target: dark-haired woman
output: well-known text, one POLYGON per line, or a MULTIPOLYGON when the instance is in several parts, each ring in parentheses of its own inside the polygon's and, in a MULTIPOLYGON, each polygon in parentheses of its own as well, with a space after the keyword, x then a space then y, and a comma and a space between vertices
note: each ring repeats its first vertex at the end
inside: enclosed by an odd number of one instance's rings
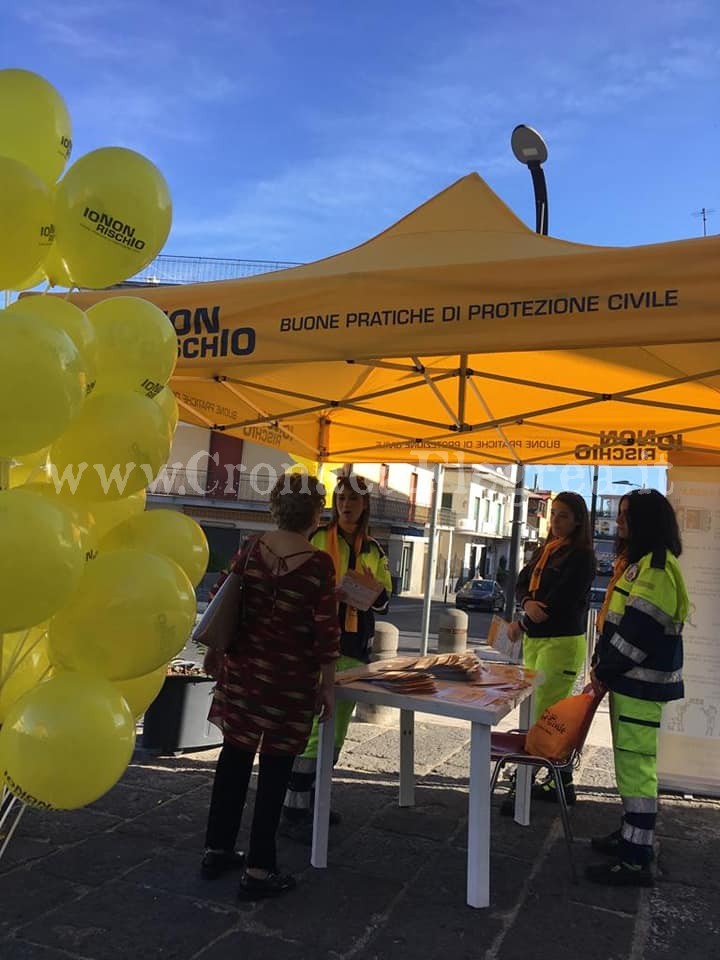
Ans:
POLYGON ((594 850, 612 857, 612 861, 587 867, 586 874, 591 881, 611 885, 653 885, 651 868, 657 807, 657 739, 664 704, 684 696, 682 630, 689 608, 688 595, 678 561, 682 549, 675 513, 668 500, 656 490, 635 490, 620 500, 617 522, 619 538, 625 541, 624 557, 627 564, 621 575, 609 586, 607 603, 601 612, 600 634, 594 654, 591 678, 596 692, 610 690, 610 709, 616 779, 624 810, 620 830, 591 841, 594 850))
MULTIPOLYGON (((575 492, 560 492, 551 504, 550 533, 544 546, 538 550, 518 576, 516 598, 523 611, 519 621, 510 628, 515 639, 523 634, 523 658, 525 666, 544 673, 544 683, 536 690, 533 721, 539 717, 547 707, 570 695, 584 662, 586 649, 586 630, 590 588, 595 575, 595 562, 589 516, 585 500, 575 492)), ((533 797, 553 802, 557 799, 553 781, 533 784, 533 797)), ((576 802, 572 773, 569 768, 562 773, 568 804, 576 802)), ((503 812, 512 812, 512 803, 505 802, 503 812)))
MULTIPOLYGON (((359 666, 369 661, 375 625, 375 613, 387 612, 392 585, 386 556, 380 545, 369 535, 370 499, 367 483, 361 476, 349 475, 339 477, 333 494, 331 522, 312 537, 312 543, 332 556, 338 585, 348 570, 363 572, 375 578, 379 592, 371 608, 366 611, 356 609, 347 603, 342 593, 338 593, 338 614, 341 632, 340 647, 341 656, 337 663, 337 671, 359 666)), ((285 805, 283 834, 307 844, 311 839, 313 793, 318 750, 319 730, 316 721, 305 749, 295 762, 285 805)), ((346 736, 355 704, 351 701, 342 700, 337 703, 335 711, 334 763, 338 758, 346 736)), ((331 823, 338 821, 337 814, 331 811, 331 823)))
POLYGON ((224 738, 216 769, 208 821, 202 869, 208 879, 232 868, 243 868, 238 895, 246 900, 279 895, 295 887, 293 876, 279 874, 276 859, 276 833, 294 758, 304 748, 317 710, 322 721, 332 715, 335 665, 339 653, 334 564, 329 556, 310 543, 309 536, 316 529, 324 504, 325 492, 314 477, 288 473, 280 478, 270 495, 270 512, 278 528, 245 545, 234 565, 245 577, 245 614, 242 643, 225 655, 209 650, 205 658, 205 670, 218 680, 209 719, 221 729, 224 738), (258 782, 247 857, 234 851, 254 761, 258 747, 260 751, 258 782))

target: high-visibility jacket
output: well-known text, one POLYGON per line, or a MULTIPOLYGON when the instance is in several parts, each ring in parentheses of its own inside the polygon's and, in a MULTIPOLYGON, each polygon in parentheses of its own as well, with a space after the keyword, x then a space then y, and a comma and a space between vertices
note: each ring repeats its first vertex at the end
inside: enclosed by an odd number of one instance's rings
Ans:
MULTIPOLYGON (((386 555, 379 543, 371 537, 366 537, 361 550, 358 564, 367 567, 370 572, 385 587, 369 611, 357 611, 357 631, 346 630, 346 604, 339 604, 339 616, 341 628, 341 638, 340 643, 341 655, 350 657, 363 661, 368 661, 370 653, 370 642, 374 634, 375 619, 373 613, 385 613, 388 608, 389 598, 392 588, 392 582, 386 555)), ((341 567, 338 580, 350 569, 356 566, 355 552, 342 536, 337 536, 341 567)), ((327 550, 328 534, 327 528, 321 528, 311 538, 313 545, 323 550, 327 550)))
POLYGON ((683 657, 682 630, 689 608, 689 599, 677 558, 669 551, 665 549, 644 555, 639 561, 628 566, 614 587, 602 632, 596 645, 593 661, 596 676, 612 691, 643 700, 666 702, 682 698, 684 694, 682 675, 683 657))

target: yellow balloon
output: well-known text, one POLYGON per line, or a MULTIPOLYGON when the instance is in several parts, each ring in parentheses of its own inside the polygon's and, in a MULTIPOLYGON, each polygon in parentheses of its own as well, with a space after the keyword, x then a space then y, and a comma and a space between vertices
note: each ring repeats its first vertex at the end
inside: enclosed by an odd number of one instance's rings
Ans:
POLYGON ((42 320, 58 330, 67 334, 78 349, 86 372, 88 393, 93 387, 98 359, 98 345, 94 327, 87 315, 73 304, 57 295, 40 294, 32 296, 27 296, 17 300, 7 308, 8 314, 32 317, 42 320))
POLYGON ((49 188, 30 168, 12 158, 0 155, 0 288, 15 289, 36 271, 48 251, 52 199, 49 188))
POLYGON ((113 681, 113 684, 122 695, 128 704, 135 718, 141 717, 158 695, 165 681, 167 674, 167 668, 165 664, 150 673, 139 677, 120 681, 113 681))
POLYGON ((45 272, 42 265, 41 265, 28 277, 16 283, 15 288, 16 290, 21 291, 29 290, 42 284, 46 284, 47 280, 45 272))
POLYGON ((70 117, 63 98, 51 84, 38 74, 19 69, 0 69, 0 155, 13 158, 25 164, 33 170, 35 174, 48 184, 54 183, 63 171, 72 149, 72 131, 70 117))
POLYGON ((19 456, 12 461, 10 467, 10 488, 18 487, 30 483, 50 483, 49 463, 48 458, 50 447, 46 446, 37 451, 19 456))
POLYGON ((135 742, 135 720, 125 700, 112 684, 103 678, 68 672, 60 672, 28 692, 12 706, 0 732, 0 774, 10 792, 31 806, 55 809, 76 809, 92 802, 108 791, 122 775, 131 759, 135 742))
POLYGON ((94 562, 87 565, 80 585, 70 600, 52 620, 49 629, 51 662, 57 667, 100 675, 112 680, 123 680, 147 674, 173 658, 185 645, 195 621, 196 603, 192 585, 180 567, 168 558, 135 550, 124 550, 100 554, 94 562))
POLYGON ((127 497, 117 500, 87 501, 86 506, 94 519, 97 537, 100 541, 112 529, 132 516, 139 514, 145 509, 146 493, 144 489, 127 497))
POLYGON ((171 435, 175 433, 179 419, 179 413, 178 404, 174 394, 169 386, 165 386, 157 395, 154 399, 156 403, 160 406, 168 422, 171 435))
POLYGON ((18 631, 45 621, 66 602, 80 581, 84 564, 83 550, 79 532, 67 510, 35 492, 18 488, 0 492, 0 633, 18 631))
POLYGON ((0 317, 0 457, 13 457, 35 451, 59 437, 81 411, 86 390, 86 380, 82 358, 71 338, 42 320, 2 310, 0 317))
POLYGON ((87 399, 82 411, 59 440, 52 447, 50 457, 56 480, 67 486, 72 477, 77 481, 76 495, 85 500, 121 499, 148 486, 169 458, 170 438, 164 415, 156 403, 135 393, 110 393, 97 395, 93 392, 87 399))
POLYGON ((26 631, 4 635, 2 639, 2 660, 0 664, 0 725, 4 721, 11 706, 29 690, 36 686, 39 681, 50 673, 51 668, 47 648, 47 623, 26 631))
POLYGON ((86 315, 95 330, 98 346, 98 361, 96 391, 101 392, 117 392, 131 390, 152 398, 158 395, 171 376, 177 359, 177 337, 173 326, 163 311, 149 301, 134 297, 117 297, 103 300, 89 308, 86 315))
POLYGON ((76 497, 64 496, 62 489, 58 490, 51 478, 46 482, 35 482, 31 481, 25 484, 22 489, 38 494, 51 502, 59 504, 71 517, 75 530, 75 536, 79 539, 86 563, 96 558, 98 551, 98 539, 94 517, 90 510, 89 504, 76 497))
POLYGON ((109 147, 96 150, 81 157, 68 171, 56 190, 55 219, 57 251, 75 285, 96 289, 110 286, 136 274, 156 256, 167 239, 172 219, 172 207, 167 183, 156 166, 139 153, 121 147, 109 147))
POLYGON ((191 518, 176 510, 152 509, 123 522, 104 537, 100 545, 101 552, 123 549, 137 549, 160 554, 173 560, 185 571, 193 586, 197 586, 207 569, 209 554, 207 539, 200 525, 191 518))

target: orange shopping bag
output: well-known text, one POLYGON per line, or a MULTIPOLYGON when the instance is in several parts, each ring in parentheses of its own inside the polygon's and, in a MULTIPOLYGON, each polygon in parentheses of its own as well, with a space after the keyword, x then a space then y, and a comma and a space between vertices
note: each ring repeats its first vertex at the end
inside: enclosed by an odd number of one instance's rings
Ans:
POLYGON ((585 692, 560 700, 546 709, 538 720, 527 732, 525 743, 526 752, 535 756, 539 756, 558 762, 567 760, 574 749, 580 749, 583 743, 599 700, 593 692, 585 692))

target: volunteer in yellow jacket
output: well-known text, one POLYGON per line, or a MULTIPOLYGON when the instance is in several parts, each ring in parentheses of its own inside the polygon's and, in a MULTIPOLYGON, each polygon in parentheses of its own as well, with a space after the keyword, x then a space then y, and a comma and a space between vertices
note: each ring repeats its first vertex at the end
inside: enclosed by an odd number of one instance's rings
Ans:
POLYGON ((593 658, 592 683, 597 692, 609 690, 615 773, 624 811, 620 829, 604 837, 592 838, 592 849, 612 857, 612 861, 587 867, 586 875, 591 881, 611 885, 651 886, 654 878, 651 869, 657 808, 657 740, 664 703, 684 697, 682 674, 683 658, 682 631, 689 607, 687 591, 677 558, 681 555, 681 541, 673 508, 665 497, 656 490, 635 490, 620 501, 617 522, 619 537, 624 539, 626 568, 609 587, 606 602, 599 615, 599 636, 593 658))
MULTIPOLYGON (((538 550, 518 576, 516 596, 523 611, 519 622, 511 624, 510 633, 514 640, 523 635, 523 657, 525 665, 544 674, 544 681, 535 693, 533 723, 547 707, 570 695, 585 659, 586 645, 586 629, 590 590, 595 574, 595 563, 589 517, 585 500, 577 493, 565 491, 555 497, 551 506, 550 533, 544 546, 538 550)), ((552 780, 533 784, 533 797, 555 803, 557 794, 552 780)), ((572 770, 562 771, 567 802, 572 805, 576 800, 572 777, 572 770)), ((501 809, 510 814, 513 808, 512 798, 501 809)))
MULTIPOLYGON (((358 610, 346 603, 342 590, 338 588, 338 612, 341 630, 340 657, 336 665, 337 672, 369 662, 375 622, 374 613, 386 613, 391 591, 391 579, 386 556, 380 545, 368 535, 370 499, 367 483, 361 476, 339 476, 333 496, 331 523, 311 537, 312 543, 329 554, 333 558, 338 585, 350 569, 376 579, 379 594, 369 611, 358 610)), ((312 809, 319 731, 316 719, 304 754, 296 758, 285 802, 283 834, 304 842, 311 840, 312 809)), ((343 745, 355 704, 345 700, 335 703, 335 763, 343 745)), ((338 822, 339 817, 331 812, 331 824, 338 822)))

